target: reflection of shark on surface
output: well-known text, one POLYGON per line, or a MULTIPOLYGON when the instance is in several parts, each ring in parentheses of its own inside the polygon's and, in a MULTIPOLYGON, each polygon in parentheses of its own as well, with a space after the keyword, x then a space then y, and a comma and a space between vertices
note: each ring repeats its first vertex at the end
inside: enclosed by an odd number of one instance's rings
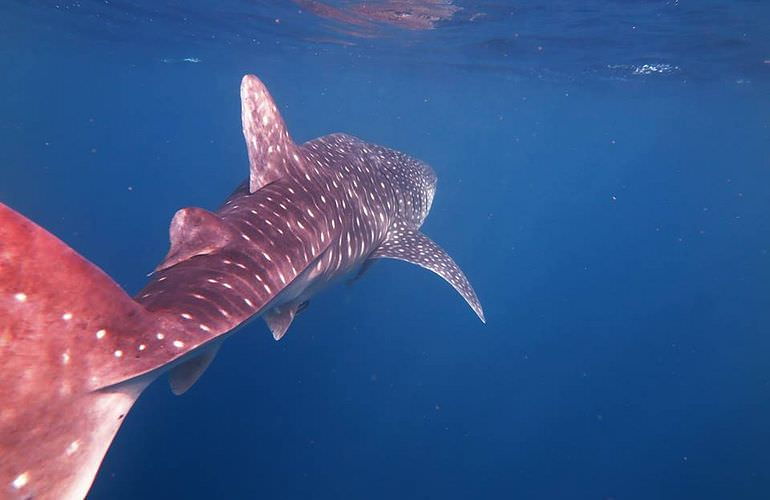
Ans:
POLYGON ((180 395, 192 385, 211 362, 226 334, 254 317, 262 315, 276 340, 281 338, 309 297, 336 278, 361 272, 370 259, 392 258, 414 263, 441 275, 463 296, 483 322, 483 311, 467 278, 443 250, 419 231, 434 199, 436 176, 428 165, 401 153, 342 134, 332 134, 298 145, 293 142, 268 91, 255 76, 245 76, 241 88, 243 130, 250 163, 250 176, 216 212, 187 207, 176 212, 170 227, 170 249, 145 288, 133 300, 103 272, 49 233, 0 203, 0 498, 68 499, 84 497, 117 430, 137 397, 156 377, 168 371, 172 391, 180 395))

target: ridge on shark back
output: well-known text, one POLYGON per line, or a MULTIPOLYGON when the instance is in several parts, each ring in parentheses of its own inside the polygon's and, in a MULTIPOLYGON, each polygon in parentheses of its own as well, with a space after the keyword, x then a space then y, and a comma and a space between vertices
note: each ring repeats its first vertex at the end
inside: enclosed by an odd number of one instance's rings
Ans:
POLYGON ((194 383, 213 359, 225 335, 254 317, 263 316, 276 341, 285 334, 298 310, 321 288, 341 277, 357 274, 371 259, 392 258, 410 262, 431 270, 452 284, 484 322, 483 310, 468 280, 451 258, 419 230, 431 207, 437 178, 429 166, 404 154, 343 134, 326 135, 301 145, 294 144, 266 87, 254 76, 246 75, 241 82, 242 121, 250 165, 249 177, 215 213, 197 207, 178 210, 170 224, 170 249, 144 289, 132 299, 102 271, 45 230, 0 202, 0 498, 73 499, 85 497, 113 438, 134 401, 151 382, 167 371, 173 392, 180 395, 194 383))

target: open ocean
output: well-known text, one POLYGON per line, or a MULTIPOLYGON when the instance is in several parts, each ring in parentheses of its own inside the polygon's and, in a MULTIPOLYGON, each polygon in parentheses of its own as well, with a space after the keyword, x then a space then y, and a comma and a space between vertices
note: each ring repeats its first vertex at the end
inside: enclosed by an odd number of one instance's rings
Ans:
POLYGON ((140 397, 106 456, 89 499, 770 499, 770 2, 762 0, 540 0, 470 2, 445 0, 313 1, 3 0, 0 4, 0 201, 32 218, 110 274, 128 293, 136 293, 168 248, 168 224, 176 209, 192 205, 214 210, 249 173, 241 129, 238 87, 242 75, 253 72, 266 82, 297 142, 340 131, 404 151, 431 164, 439 176, 438 191, 424 230, 450 253, 472 281, 488 316, 483 326, 448 284, 425 270, 395 261, 377 262, 356 284, 335 286, 315 297, 279 343, 260 319, 228 339, 213 364, 190 392, 175 398, 162 378, 140 397))

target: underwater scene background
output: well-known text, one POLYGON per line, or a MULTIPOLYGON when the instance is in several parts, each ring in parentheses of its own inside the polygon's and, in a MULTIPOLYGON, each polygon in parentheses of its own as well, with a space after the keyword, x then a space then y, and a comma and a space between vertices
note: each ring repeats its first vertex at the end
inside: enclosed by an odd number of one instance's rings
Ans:
POLYGON ((521 1, 517 2, 385 1, 22 1, 0 3, 0 200, 49 229, 135 294, 168 248, 168 223, 176 209, 190 205, 213 209, 247 176, 248 163, 240 127, 239 80, 250 72, 265 80, 297 142, 340 130, 406 152, 433 165, 440 182, 424 231, 446 249, 468 274, 486 310, 484 326, 447 284, 424 270, 394 261, 376 263, 357 283, 335 287, 317 296, 278 343, 259 319, 228 339, 215 362, 192 390, 177 399, 160 380, 139 399, 105 459, 89 499, 181 498, 446 499, 491 498, 596 499, 766 498, 770 497, 770 3, 757 1, 521 1))

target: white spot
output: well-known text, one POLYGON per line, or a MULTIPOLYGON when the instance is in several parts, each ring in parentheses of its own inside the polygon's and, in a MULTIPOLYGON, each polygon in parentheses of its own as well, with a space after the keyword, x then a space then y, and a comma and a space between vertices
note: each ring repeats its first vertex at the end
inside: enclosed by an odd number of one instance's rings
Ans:
POLYGON ((16 293, 14 296, 15 300, 19 302, 26 302, 27 298, 27 296, 25 293, 19 292, 21 293, 16 293))
POLYGON ((209 333, 210 329, 207 325, 203 324, 200 324, 199 327, 202 330, 209 333))
POLYGON ((96 338, 99 339, 103 339, 106 334, 106 330, 102 329, 101 329, 96 332, 96 338))
POLYGON ((244 302, 250 307, 253 307, 253 303, 247 298, 243 298, 244 302))
POLYGON ((146 345, 145 344, 141 344, 138 346, 138 350, 141 351, 145 350, 146 349, 146 345))
POLYGON ((80 444, 78 440, 74 440, 76 441, 71 442, 69 446, 67 447, 66 452, 67 456, 74 454, 79 448, 80 444))
POLYGON ((164 334, 159 332, 159 333, 156 334, 156 338, 159 340, 163 340, 165 336, 164 335, 164 334))
POLYGON ((182 313, 180 316, 183 318, 188 320, 192 318, 192 316, 190 314, 186 313, 182 313))
POLYGON ((13 480, 12 485, 15 489, 20 489, 26 485, 29 481, 29 476, 28 472, 25 472, 19 475, 13 480))
POLYGON ((65 352, 61 354, 62 359, 62 363, 64 364, 68 364, 70 360, 70 356, 68 352, 65 352))
POLYGON ((184 346, 184 343, 178 340, 175 340, 173 343, 174 347, 180 348, 184 346))
POLYGON ((62 320, 67 321, 71 320, 73 316, 72 313, 68 312, 62 315, 62 320))
POLYGON ((232 289, 233 287, 228 283, 222 283, 222 286, 226 287, 224 288, 232 289))
POLYGON ((118 350, 114 351, 114 355, 117 359, 118 358, 122 357, 123 353, 121 350, 118 350))

